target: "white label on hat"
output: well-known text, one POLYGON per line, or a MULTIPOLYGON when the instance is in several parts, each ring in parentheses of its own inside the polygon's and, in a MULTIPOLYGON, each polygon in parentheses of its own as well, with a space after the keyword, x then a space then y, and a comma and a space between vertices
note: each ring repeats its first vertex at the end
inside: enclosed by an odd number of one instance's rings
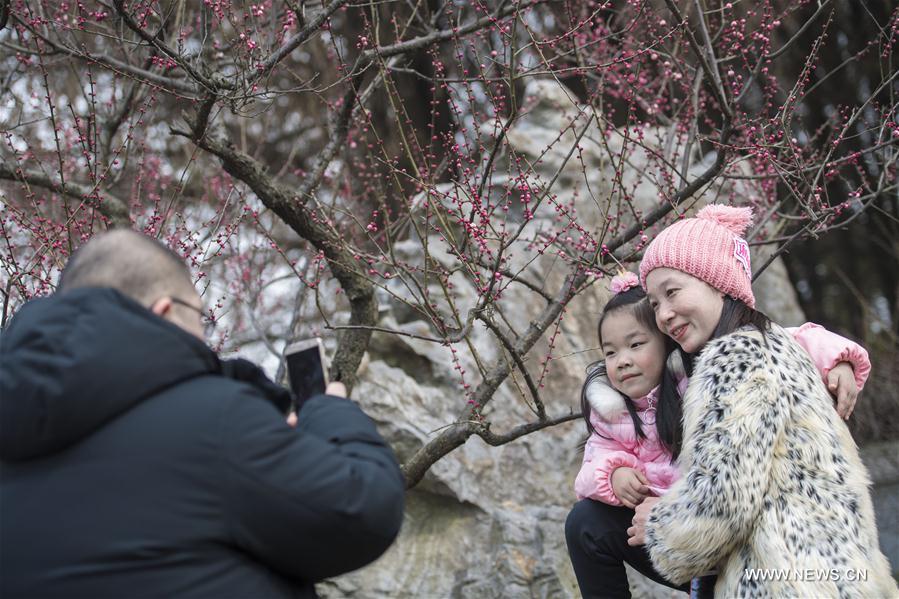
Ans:
POLYGON ((734 237, 734 257, 741 263, 748 278, 751 280, 752 276, 751 271, 749 246, 745 239, 738 237, 734 237))

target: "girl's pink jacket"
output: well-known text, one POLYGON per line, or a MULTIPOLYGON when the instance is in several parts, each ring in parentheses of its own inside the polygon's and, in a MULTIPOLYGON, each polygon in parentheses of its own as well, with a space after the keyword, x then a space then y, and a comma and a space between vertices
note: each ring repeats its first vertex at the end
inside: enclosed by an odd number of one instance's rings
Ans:
MULTIPOLYGON (((642 428, 645 438, 639 438, 621 395, 604 382, 594 381, 587 389, 587 398, 591 407, 590 420, 596 432, 590 435, 585 446, 583 462, 575 481, 575 491, 578 499, 588 498, 617 506, 622 504, 612 491, 611 476, 616 468, 624 466, 641 471, 646 477, 654 494, 663 495, 679 477, 677 465, 671 461, 671 454, 660 442, 655 422, 655 412, 658 388, 634 402, 639 417, 644 424, 642 428)), ((800 327, 789 329, 795 339, 809 354, 825 380, 831 369, 840 362, 849 362, 853 367, 858 388, 862 389, 870 371, 870 362, 866 350, 857 344, 831 332, 814 323, 806 323, 800 327)), ((686 379, 679 386, 686 387, 686 379)))

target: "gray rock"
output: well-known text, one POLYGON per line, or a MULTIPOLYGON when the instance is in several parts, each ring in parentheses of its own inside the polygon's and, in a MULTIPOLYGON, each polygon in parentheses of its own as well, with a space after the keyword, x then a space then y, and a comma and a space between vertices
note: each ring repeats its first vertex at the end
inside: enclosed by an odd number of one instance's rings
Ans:
POLYGON ((861 451, 862 458, 869 472, 873 484, 872 493, 881 549, 889 561, 893 569, 894 576, 899 576, 899 441, 890 441, 864 447, 861 451))

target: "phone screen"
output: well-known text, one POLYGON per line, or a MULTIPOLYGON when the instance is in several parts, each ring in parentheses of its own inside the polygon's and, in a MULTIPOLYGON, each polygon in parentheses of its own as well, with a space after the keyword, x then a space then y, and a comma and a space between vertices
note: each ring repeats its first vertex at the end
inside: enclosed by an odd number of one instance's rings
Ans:
POLYGON ((313 339, 291 345, 284 351, 291 388, 297 398, 297 408, 308 399, 317 394, 323 394, 327 385, 323 350, 320 339, 313 339))

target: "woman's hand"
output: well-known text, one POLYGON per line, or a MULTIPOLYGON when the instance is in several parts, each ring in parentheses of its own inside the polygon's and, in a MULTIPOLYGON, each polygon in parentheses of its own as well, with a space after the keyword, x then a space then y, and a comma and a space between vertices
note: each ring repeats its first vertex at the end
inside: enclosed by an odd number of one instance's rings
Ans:
POLYGON ((639 505, 635 509, 635 514, 632 521, 632 527, 628 528, 627 533, 629 535, 628 544, 632 546, 636 546, 645 544, 645 527, 648 516, 651 510, 660 499, 657 497, 648 497, 639 505))
POLYGON ((827 384, 829 392, 836 398, 836 408, 839 416, 844 419, 848 419, 854 409, 858 396, 858 389, 852 365, 848 362, 844 362, 839 363, 828 372, 827 379, 827 384))
POLYGON ((611 484, 613 492, 618 499, 627 507, 633 509, 651 494, 648 485, 648 481, 643 473, 635 469, 627 467, 619 467, 614 470, 611 476, 611 484))

